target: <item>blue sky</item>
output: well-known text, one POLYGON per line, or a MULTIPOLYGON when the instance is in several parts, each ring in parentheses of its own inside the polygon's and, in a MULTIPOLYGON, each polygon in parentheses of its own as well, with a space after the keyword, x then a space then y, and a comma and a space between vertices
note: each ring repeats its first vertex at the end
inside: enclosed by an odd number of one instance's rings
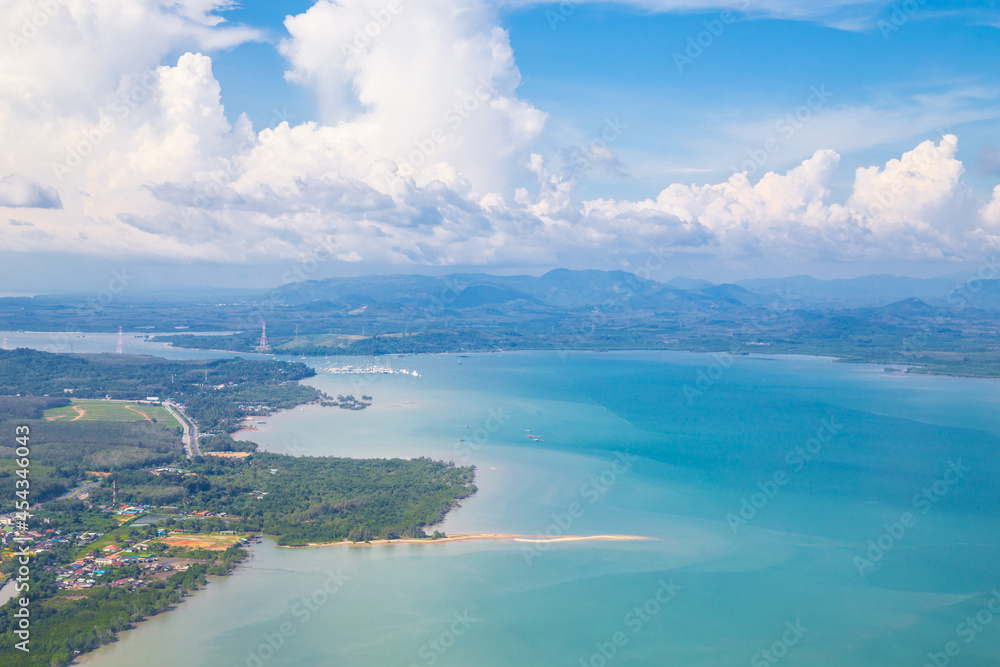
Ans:
MULTIPOLYGON (((817 149, 832 148, 845 156, 837 186, 850 187, 853 166, 871 165, 898 155, 920 142, 950 132, 960 137, 958 158, 969 166, 967 181, 985 194, 996 184, 997 177, 974 167, 980 149, 1000 142, 997 113, 1000 108, 1000 30, 987 22, 997 3, 925 2, 914 13, 901 3, 867 3, 865 26, 836 27, 842 20, 855 20, 858 10, 835 13, 819 21, 777 19, 738 11, 693 61, 676 66, 675 53, 687 57, 688 41, 719 25, 723 9, 677 13, 658 13, 630 5, 578 4, 568 11, 553 3, 499 10, 500 22, 508 31, 522 79, 519 94, 552 116, 543 140, 554 149, 590 142, 610 119, 619 118, 629 127, 613 145, 623 163, 622 174, 608 169, 589 178, 588 191, 601 196, 652 197, 669 180, 711 183, 741 168, 751 151, 773 134, 758 127, 794 111, 807 100, 812 86, 825 86, 832 94, 828 108, 869 107, 889 120, 895 112, 910 112, 916 132, 902 133, 891 127, 872 128, 872 136, 859 144, 831 134, 825 143, 802 147, 765 164, 764 170, 792 167, 817 149), (950 95, 960 96, 941 111, 930 101, 946 104, 950 95), (921 114, 920 99, 927 97, 928 108, 921 114), (960 97, 969 91, 983 97, 960 97)), ((287 62, 273 45, 286 36, 284 16, 307 10, 311 1, 279 3, 251 2, 224 14, 230 20, 264 28, 273 43, 249 43, 215 56, 215 70, 230 119, 245 111, 259 129, 288 117, 296 121, 319 120, 314 98, 306 88, 283 80, 287 62)))
POLYGON ((45 258, 35 279, 0 269, 4 293, 59 283, 75 268, 100 276, 125 261, 156 267, 157 281, 275 282, 289 265, 331 243, 337 248, 319 274, 469 270, 538 273, 555 267, 634 269, 651 246, 673 255, 668 272, 718 280, 811 272, 821 277, 847 277, 881 271, 929 276, 966 271, 1000 242, 1000 8, 997 3, 752 0, 638 0, 553 2, 473 0, 299 0, 293 1, 147 0, 124 13, 115 1, 68 3, 29 38, 18 37, 32 0, 14 0, 1 25, 11 48, 0 51, 0 119, 21 132, 0 134, 0 253, 7 266, 31 267, 31 257, 45 258), (148 87, 106 131, 100 123, 138 86, 148 87), (382 28, 371 21, 393 5, 396 10, 382 28), (376 34, 359 47, 354 36, 373 27, 376 34))

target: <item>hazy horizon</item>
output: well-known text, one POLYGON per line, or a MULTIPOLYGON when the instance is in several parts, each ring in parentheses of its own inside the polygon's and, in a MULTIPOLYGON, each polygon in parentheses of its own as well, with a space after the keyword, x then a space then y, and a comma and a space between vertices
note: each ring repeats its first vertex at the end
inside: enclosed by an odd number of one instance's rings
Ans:
MULTIPOLYGON (((198 277, 191 278, 190 272, 160 272, 141 265, 122 263, 106 274, 96 271, 84 278, 59 283, 65 285, 22 290, 6 289, 12 286, 8 281, 0 285, 0 298, 23 297, 68 294, 82 294, 104 289, 108 281, 117 282, 119 275, 127 279, 126 291, 131 292, 210 291, 214 289, 222 291, 263 291, 306 281, 320 281, 330 279, 356 279, 399 276, 442 277, 461 274, 501 277, 526 276, 537 277, 568 267, 537 268, 528 272, 521 267, 512 267, 504 272, 501 267, 416 267, 411 271, 389 269, 383 272, 340 273, 326 274, 322 272, 295 274, 295 267, 274 267, 275 281, 267 281, 268 273, 260 277, 261 267, 253 267, 255 275, 252 282, 243 280, 245 269, 237 271, 230 267, 219 267, 220 272, 233 274, 228 279, 199 281, 198 277)), ((732 284, 761 280, 782 280, 809 278, 823 282, 846 281, 874 278, 925 280, 946 279, 958 283, 975 277, 975 265, 966 270, 923 276, 881 272, 823 278, 807 273, 780 275, 756 275, 728 280, 704 276, 673 274, 661 271, 660 275, 626 269, 567 269, 574 271, 592 270, 606 272, 623 271, 662 284, 668 284, 674 281, 704 281, 715 285, 732 284)), ((42 281, 39 285, 54 285, 49 281, 42 281)))

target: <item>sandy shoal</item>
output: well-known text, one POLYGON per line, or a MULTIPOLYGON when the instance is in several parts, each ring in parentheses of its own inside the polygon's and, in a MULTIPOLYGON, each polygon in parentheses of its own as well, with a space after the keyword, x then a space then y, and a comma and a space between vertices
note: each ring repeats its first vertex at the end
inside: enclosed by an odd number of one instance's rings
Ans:
MULTIPOLYGON (((346 541, 331 543, 308 543, 305 547, 346 546, 359 546, 363 547, 396 544, 431 544, 476 541, 543 543, 604 542, 635 541, 644 541, 652 539, 644 536, 624 535, 608 535, 578 536, 572 535, 553 537, 549 537, 542 535, 532 535, 497 533, 472 533, 468 534, 458 534, 436 539, 426 538, 405 538, 390 540, 383 539, 366 542, 354 542, 346 541)), ((282 547, 286 548, 303 548, 301 547, 282 547)))

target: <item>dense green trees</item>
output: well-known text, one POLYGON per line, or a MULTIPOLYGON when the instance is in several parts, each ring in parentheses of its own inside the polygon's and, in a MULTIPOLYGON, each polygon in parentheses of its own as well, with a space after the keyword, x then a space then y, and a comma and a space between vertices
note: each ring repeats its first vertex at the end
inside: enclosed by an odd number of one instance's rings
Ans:
POLYGON ((245 517, 241 526, 276 536, 280 544, 293 545, 351 539, 358 541, 376 538, 425 537, 424 528, 441 520, 457 501, 475 492, 474 469, 420 458, 412 460, 365 460, 303 457, 299 458, 260 453, 253 456, 241 471, 218 480, 230 485, 230 493, 226 501, 230 514, 245 517), (250 491, 261 491, 267 494, 258 500, 250 491))
POLYGON ((20 348, 12 351, 0 351, 0 395, 29 395, 62 394, 64 389, 73 389, 76 397, 99 398, 111 393, 112 398, 136 399, 151 395, 163 397, 178 396, 216 386, 234 384, 273 385, 300 380, 316 374, 305 364, 274 361, 245 360, 240 358, 208 361, 173 361, 159 358, 124 355, 62 355, 20 348))
POLYGON ((186 572, 178 572, 166 581, 154 582, 138 591, 102 586, 87 590, 81 599, 71 599, 62 595, 40 596, 40 589, 52 576, 46 573, 37 574, 40 580, 32 590, 32 600, 41 600, 32 605, 30 654, 19 652, 13 646, 18 641, 11 631, 15 622, 13 604, 0 608, 0 655, 19 656, 15 664, 30 667, 44 667, 69 665, 75 651, 88 652, 114 640, 117 633, 129 628, 132 624, 177 604, 184 595, 206 583, 205 574, 222 574, 246 553, 232 548, 215 561, 194 564, 186 572))
MULTIPOLYGON (((259 452, 246 459, 220 459, 209 457, 185 465, 186 472, 152 474, 143 470, 118 471, 113 477, 116 481, 119 501, 137 504, 163 504, 164 498, 188 512, 204 510, 239 518, 238 529, 272 535, 283 545, 301 545, 313 542, 360 541, 378 538, 425 537, 424 528, 442 520, 455 503, 475 492, 474 469, 425 459, 362 460, 320 457, 295 457, 259 452)), ((209 531, 230 528, 220 519, 208 519, 184 528, 197 531, 209 531)), ((110 477, 92 495, 93 502, 111 502, 110 477)))
MULTIPOLYGON (((31 428, 31 497, 33 504, 51 500, 74 486, 85 471, 110 471, 145 466, 162 465, 178 460, 183 454, 181 442, 174 430, 162 424, 109 422, 23 421, 14 420, 5 422, 0 421, 0 433, 13 434, 15 424, 28 423, 31 428)), ((13 483, 5 484, 3 480, 11 474, 4 466, 0 471, 0 511, 9 511, 14 506, 13 483)), ((13 439, 0 439, 0 462, 13 460, 15 452, 13 439)), ((34 399, 17 399, 30 402, 34 399)))
POLYGON ((10 420, 37 420, 42 418, 44 412, 49 409, 64 407, 70 404, 69 398, 0 396, 0 422, 10 420))

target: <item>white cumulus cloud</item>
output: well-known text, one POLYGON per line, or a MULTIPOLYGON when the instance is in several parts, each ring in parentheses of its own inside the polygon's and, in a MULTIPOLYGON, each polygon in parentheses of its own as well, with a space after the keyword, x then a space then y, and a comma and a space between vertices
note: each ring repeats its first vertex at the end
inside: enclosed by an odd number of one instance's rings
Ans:
MULTIPOLYGON (((0 175, 0 205, 19 206, 18 222, 0 222, 5 249, 152 256, 186 260, 265 262, 298 257, 320 244, 341 261, 402 265, 591 265, 656 249, 696 256, 852 260, 969 258, 1000 242, 1000 190, 990 203, 976 202, 964 181, 955 136, 924 143, 885 164, 858 169, 849 196, 832 194, 841 156, 819 144, 797 167, 755 178, 740 172, 717 184, 665 183, 657 196, 637 201, 582 197, 574 174, 557 171, 559 148, 547 154, 536 145, 548 116, 518 94, 520 75, 507 33, 498 24, 495 4, 480 0, 441 0, 431 3, 377 0, 320 0, 307 11, 286 20, 287 36, 280 44, 290 81, 317 92, 321 120, 255 131, 245 115, 229 123, 212 66, 212 50, 260 37, 254 30, 225 23, 217 12, 229 2, 190 0, 92 3, 64 0, 45 25, 16 50, 0 51, 0 175)), ((16 30, 22 14, 38 4, 15 2, 4 27, 16 30)), ((586 163, 619 166, 615 154, 592 151, 586 163)))

